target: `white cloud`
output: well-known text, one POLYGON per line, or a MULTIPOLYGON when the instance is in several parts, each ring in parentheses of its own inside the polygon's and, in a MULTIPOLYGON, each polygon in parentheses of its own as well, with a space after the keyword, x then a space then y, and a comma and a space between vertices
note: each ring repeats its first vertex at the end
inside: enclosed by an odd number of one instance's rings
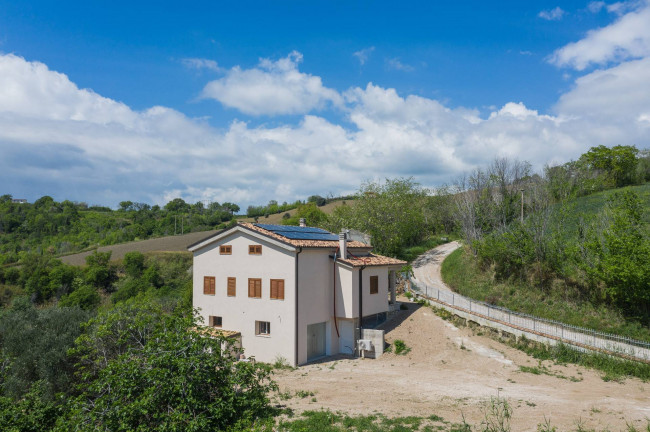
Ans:
POLYGON ((588 4, 587 8, 590 12, 594 13, 598 13, 599 12, 604 8, 606 7, 606 3, 603 1, 593 1, 588 4))
POLYGON ((222 68, 219 67, 217 62, 213 60, 200 58, 186 58, 181 60, 181 63, 186 67, 190 69, 199 69, 197 70, 205 69, 210 70, 216 72, 221 72, 222 68))
POLYGON ((389 68, 392 69, 401 71, 410 72, 414 70, 414 67, 407 64, 402 63, 400 59, 398 58, 389 58, 391 59, 387 59, 386 63, 389 68))
POLYGON ((539 17, 546 20, 550 20, 554 21, 561 20, 566 13, 565 11, 558 6, 553 9, 549 10, 544 10, 539 12, 538 17, 539 17))
POLYGON ((298 64, 302 62, 302 54, 295 51, 284 58, 276 61, 268 59, 261 59, 258 67, 244 70, 237 66, 227 72, 225 77, 208 83, 203 90, 202 97, 217 100, 227 107, 235 108, 246 114, 255 115, 301 114, 317 109, 322 109, 329 103, 336 105, 341 104, 341 97, 335 90, 324 87, 320 77, 310 75, 298 71, 298 64))
POLYGON ((644 57, 650 55, 650 3, 644 2, 643 7, 628 13, 618 19, 613 23, 603 28, 589 31, 584 39, 567 45, 555 51, 549 60, 553 64, 564 67, 571 67, 577 70, 583 70, 592 64, 603 65, 612 62, 619 62, 624 60, 644 57))
MULTIPOLYGON (((221 131, 166 107, 153 107, 141 112, 73 84, 65 75, 49 70, 45 65, 10 55, 0 55, 0 180, 5 192, 32 199, 48 193, 56 198, 114 205, 125 199, 162 204, 178 196, 190 201, 204 200, 231 201, 243 207, 272 200, 289 201, 315 194, 352 192, 366 179, 412 175, 424 185, 431 186, 449 181, 462 172, 490 162, 496 155, 527 160, 539 169, 547 162, 561 162, 577 157, 593 145, 635 144, 640 147, 649 146, 650 95, 637 89, 650 80, 648 60, 633 61, 606 71, 597 71, 577 79, 574 88, 559 99, 553 115, 544 115, 520 102, 506 103, 485 118, 475 109, 449 107, 437 100, 413 95, 399 95, 396 90, 371 84, 350 89, 340 96, 348 123, 339 124, 315 115, 303 115, 296 124, 254 127, 236 120, 221 131)), ((258 66, 263 71, 283 67, 269 61, 258 66)), ((286 69, 301 75, 290 56, 286 69)))
POLYGON ((353 53, 353 56, 357 58, 361 65, 363 66, 369 58, 371 54, 375 49, 375 48, 376 47, 373 46, 360 50, 353 53))

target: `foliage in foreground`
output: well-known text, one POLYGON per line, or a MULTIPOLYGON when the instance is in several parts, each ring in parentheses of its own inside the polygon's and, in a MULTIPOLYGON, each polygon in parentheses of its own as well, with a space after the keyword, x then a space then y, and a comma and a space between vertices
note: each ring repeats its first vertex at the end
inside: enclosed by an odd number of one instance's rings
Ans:
MULTIPOLYGON (((64 362, 64 367, 74 371, 71 388, 61 388, 54 398, 43 384, 47 379, 34 382, 26 393, 19 397, 0 397, 0 430, 17 430, 141 431, 156 430, 179 431, 220 430, 246 428, 256 421, 273 415, 267 396, 276 388, 268 367, 247 362, 237 362, 229 349, 230 342, 222 337, 206 337, 194 330, 197 319, 178 310, 167 311, 153 302, 128 301, 98 315, 87 323, 64 362)), ((9 381, 2 379, 2 391, 8 391, 9 381)))

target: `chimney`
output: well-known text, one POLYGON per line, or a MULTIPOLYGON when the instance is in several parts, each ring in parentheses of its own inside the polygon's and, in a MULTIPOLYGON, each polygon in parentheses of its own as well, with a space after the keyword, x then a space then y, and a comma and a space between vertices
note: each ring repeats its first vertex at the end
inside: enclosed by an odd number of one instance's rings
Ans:
POLYGON ((347 241, 346 239, 347 235, 345 231, 342 231, 339 235, 339 250, 341 259, 346 259, 347 257, 347 241))
POLYGON ((302 227, 306 227, 306 225, 305 218, 300 218, 299 221, 299 226, 302 227))

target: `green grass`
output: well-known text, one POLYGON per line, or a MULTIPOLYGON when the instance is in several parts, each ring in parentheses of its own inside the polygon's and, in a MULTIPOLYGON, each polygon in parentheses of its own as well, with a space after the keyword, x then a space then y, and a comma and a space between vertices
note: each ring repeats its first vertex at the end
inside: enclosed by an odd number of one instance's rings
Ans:
MULTIPOLYGON (((509 345, 522 351, 541 361, 550 360, 560 364, 565 364, 569 363, 578 365, 597 370, 603 373, 602 378, 606 381, 614 380, 618 381, 624 378, 634 377, 639 378, 644 381, 650 381, 650 364, 641 363, 612 357, 598 353, 579 351, 565 344, 560 344, 553 346, 537 343, 524 338, 521 338, 515 342, 508 342, 509 345)), ((523 366, 519 369, 523 372, 538 374, 550 374, 547 369, 538 367, 531 367, 523 366)))
POLYGON ((473 255, 466 249, 460 248, 448 256, 443 262, 441 270, 443 279, 453 290, 467 297, 504 307, 508 309, 570 324, 647 341, 650 341, 650 329, 638 323, 626 320, 617 309, 603 305, 595 305, 583 296, 580 290, 561 280, 553 281, 550 287, 543 289, 519 280, 510 279, 503 281, 495 280, 494 275, 490 270, 481 271, 473 255))

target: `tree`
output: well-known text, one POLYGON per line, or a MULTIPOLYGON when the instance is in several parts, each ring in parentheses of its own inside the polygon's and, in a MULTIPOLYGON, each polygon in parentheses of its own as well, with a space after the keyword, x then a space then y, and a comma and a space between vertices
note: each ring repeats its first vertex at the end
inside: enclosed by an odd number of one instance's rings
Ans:
POLYGON ((336 232, 344 228, 353 228, 371 234, 373 245, 378 252, 390 255, 397 255, 402 248, 416 243, 424 237, 428 232, 424 211, 427 198, 427 191, 423 189, 411 178, 400 178, 398 179, 387 179, 385 183, 369 183, 362 185, 357 195, 354 206, 340 206, 336 208, 327 225, 331 231, 336 232))
POLYGON ((637 159, 638 149, 634 146, 614 146, 611 149, 603 145, 592 148, 580 157, 579 162, 585 167, 602 172, 607 185, 619 187, 630 183, 634 180, 637 163, 637 159))
POLYGON ((186 431, 223 430, 235 427, 243 428, 256 419, 270 416, 268 393, 278 387, 270 380, 269 368, 250 362, 237 362, 229 348, 230 342, 221 335, 208 336, 196 330, 197 318, 176 313, 166 314, 158 305, 127 301, 89 321, 87 333, 79 337, 71 354, 78 360, 77 367, 81 381, 78 387, 79 395, 73 402, 69 415, 58 424, 61 429, 116 431, 146 431, 153 430, 186 431))
POLYGON ((136 278, 141 276, 145 268, 144 263, 145 259, 144 255, 140 252, 136 251, 132 251, 125 254, 123 262, 124 264, 125 273, 129 276, 136 278))
POLYGON ((603 215, 601 226, 593 226, 588 235, 585 250, 585 258, 581 266, 594 281, 604 282, 604 296, 615 304, 623 308, 630 314, 635 315, 647 324, 650 319, 650 236, 643 222, 644 207, 637 194, 631 191, 615 192, 608 201, 608 207, 603 215))
POLYGON ((88 283, 97 288, 110 292, 113 284, 117 279, 117 272, 115 267, 110 263, 111 251, 103 252, 94 251, 93 254, 87 256, 86 261, 87 267, 85 271, 85 278, 88 283))

